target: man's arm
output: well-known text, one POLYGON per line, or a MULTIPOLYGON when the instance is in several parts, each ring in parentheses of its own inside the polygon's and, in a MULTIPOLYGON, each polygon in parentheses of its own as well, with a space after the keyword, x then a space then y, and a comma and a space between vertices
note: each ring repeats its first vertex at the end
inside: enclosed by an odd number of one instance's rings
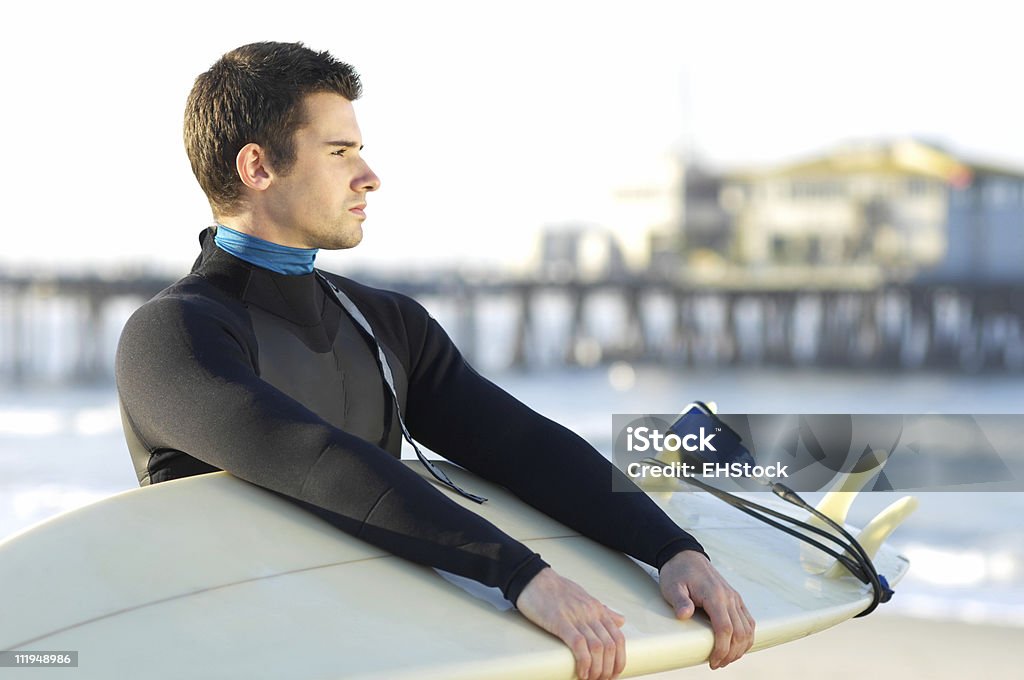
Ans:
POLYGON ((384 450, 327 423, 304 406, 258 377, 254 361, 255 345, 233 312, 206 295, 182 295, 161 297, 143 306, 127 323, 119 345, 116 370, 118 388, 130 428, 149 451, 176 450, 293 499, 348 532, 397 555, 501 588, 514 603, 526 582, 547 565, 539 556, 483 519, 458 505, 384 450))
MULTIPOLYGON (((708 663, 716 669, 739 658, 753 644, 754 622, 739 596, 714 569, 699 543, 670 519, 646 494, 582 438, 535 412, 475 372, 464 360, 436 321, 423 313, 420 321, 407 320, 406 327, 420 331, 414 343, 407 409, 409 426, 414 436, 460 465, 506 487, 538 509, 589 537, 659 568, 662 594, 681 618, 690 618, 698 605, 710 616, 716 643, 708 663)), ((549 568, 534 578, 524 591, 518 607, 536 623, 563 639, 577 655, 577 671, 581 677, 612 677, 625 655, 617 629, 622 618, 595 600, 581 599, 571 582, 552 580, 549 568), (575 618, 589 621, 581 625, 568 625, 575 618), (566 610, 560 611, 555 602, 565 602, 566 610)), ((419 306, 410 300, 402 311, 408 318, 421 314, 419 306)))
POLYGON ((577 434, 535 412, 479 374, 468 365, 440 326, 415 301, 403 300, 411 350, 406 420, 413 437, 456 463, 507 488, 533 506, 584 535, 660 569, 672 557, 682 550, 704 551, 698 542, 667 516, 648 496, 640 491, 633 482, 577 434))

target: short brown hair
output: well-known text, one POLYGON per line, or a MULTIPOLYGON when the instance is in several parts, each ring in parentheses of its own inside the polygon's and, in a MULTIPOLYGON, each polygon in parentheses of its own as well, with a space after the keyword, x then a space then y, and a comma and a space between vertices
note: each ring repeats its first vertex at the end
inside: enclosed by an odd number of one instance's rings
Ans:
POLYGON ((240 149, 248 143, 256 143, 265 149, 269 161, 278 173, 287 174, 295 160, 293 134, 306 123, 303 101, 308 94, 319 92, 336 93, 351 101, 358 99, 361 93, 360 79, 353 67, 337 60, 327 52, 316 52, 299 43, 258 42, 242 46, 225 54, 196 80, 187 101, 184 120, 184 142, 193 171, 216 214, 231 214, 240 207, 241 181, 236 172, 236 158, 240 149))

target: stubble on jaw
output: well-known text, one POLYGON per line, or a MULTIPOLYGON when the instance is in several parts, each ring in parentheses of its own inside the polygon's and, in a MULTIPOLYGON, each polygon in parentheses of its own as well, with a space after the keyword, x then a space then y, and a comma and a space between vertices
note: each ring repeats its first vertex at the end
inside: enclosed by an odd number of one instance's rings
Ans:
POLYGON ((314 247, 325 250, 345 250, 354 248, 362 242, 363 238, 363 229, 361 224, 357 224, 353 226, 346 225, 333 229, 329 229, 317 234, 317 243, 311 247, 314 247))

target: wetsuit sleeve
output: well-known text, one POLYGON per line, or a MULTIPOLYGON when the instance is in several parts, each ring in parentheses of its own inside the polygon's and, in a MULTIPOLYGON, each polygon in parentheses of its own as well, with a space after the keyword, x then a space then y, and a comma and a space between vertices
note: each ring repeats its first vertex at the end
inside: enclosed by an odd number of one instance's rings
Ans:
POLYGON ((121 402, 133 433, 150 452, 176 450, 296 501, 345 531, 402 557, 501 588, 513 604, 527 581, 547 564, 535 553, 482 518, 457 504, 384 450, 327 423, 309 409, 256 376, 253 345, 242 324, 232 323, 232 314, 201 295, 190 300, 163 296, 145 305, 127 322, 118 349, 116 373, 121 402))
POLYGON ((577 434, 535 412, 479 374, 468 365, 440 326, 416 303, 407 299, 403 304, 408 329, 419 329, 419 338, 410 337, 413 352, 406 421, 414 437, 461 466, 502 485, 539 510, 588 537, 660 569, 665 562, 682 550, 704 551, 700 544, 666 515, 645 493, 621 491, 626 488, 639 491, 632 481, 577 434))

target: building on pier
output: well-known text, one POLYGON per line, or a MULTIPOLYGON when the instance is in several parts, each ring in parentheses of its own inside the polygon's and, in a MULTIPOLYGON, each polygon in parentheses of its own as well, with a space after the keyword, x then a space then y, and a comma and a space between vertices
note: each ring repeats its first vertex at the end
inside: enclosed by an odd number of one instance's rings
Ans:
POLYGON ((949 192, 947 218, 947 247, 943 259, 935 268, 921 273, 923 278, 950 283, 973 282, 989 282, 1018 283, 1024 279, 1024 172, 994 165, 978 163, 971 165, 972 178, 970 182, 949 192))
POLYGON ((691 260, 703 253, 714 252, 731 265, 762 270, 819 267, 873 270, 880 279, 905 279, 917 276, 953 282, 976 280, 1022 280, 1024 270, 1024 171, 971 160, 954 154, 939 146, 912 139, 850 143, 815 157, 759 170, 737 170, 715 175, 699 168, 688 169, 683 191, 686 201, 680 231, 684 252, 691 260))

